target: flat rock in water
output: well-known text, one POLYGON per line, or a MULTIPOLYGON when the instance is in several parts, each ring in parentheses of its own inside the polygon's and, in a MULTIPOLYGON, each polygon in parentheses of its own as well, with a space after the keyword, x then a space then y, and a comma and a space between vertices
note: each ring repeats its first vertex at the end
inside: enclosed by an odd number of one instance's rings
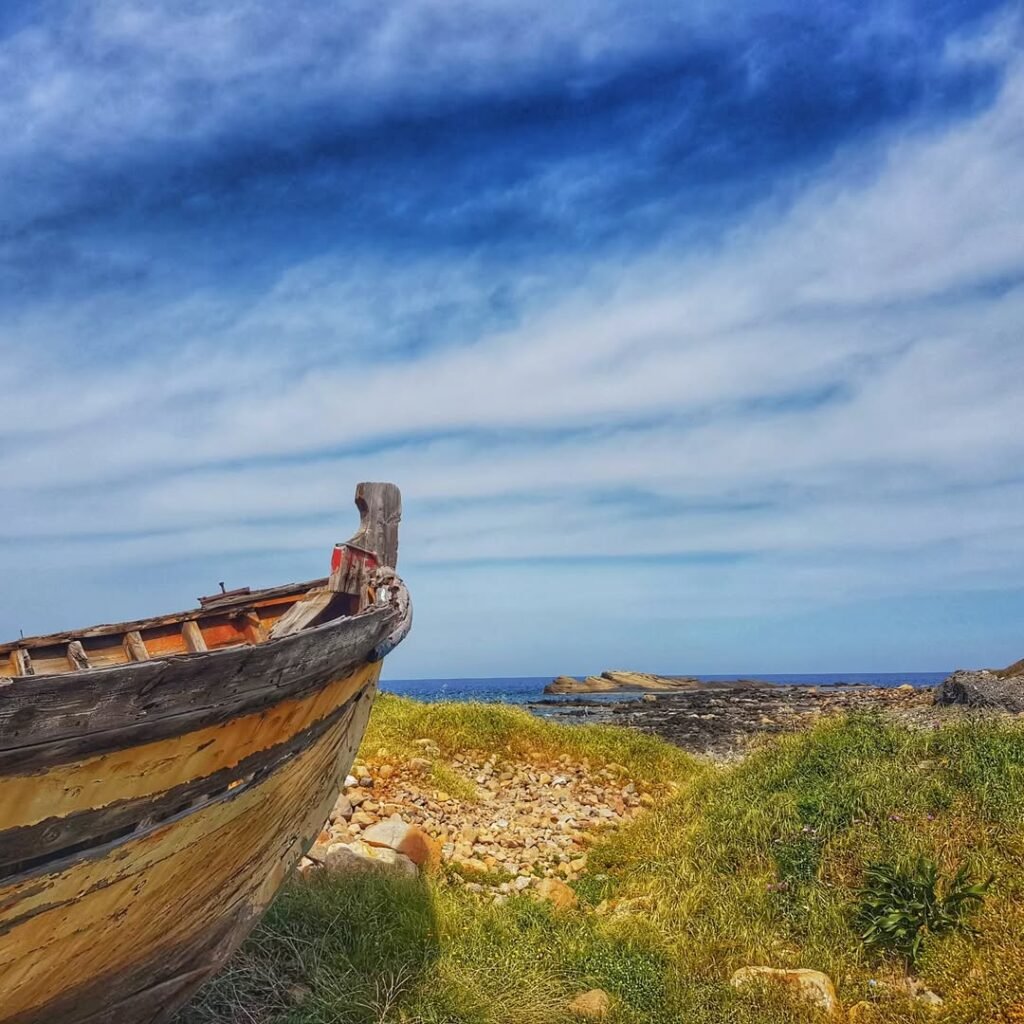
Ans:
POLYGON ((980 708, 992 708, 1015 713, 1024 712, 1024 662, 1018 662, 1002 670, 956 671, 941 684, 936 695, 936 704, 963 705, 980 708))
POLYGON ((648 673, 619 670, 608 670, 597 676, 590 676, 582 680, 567 676, 559 676, 545 688, 544 693, 586 693, 609 692, 651 691, 669 691, 692 688, 701 685, 695 677, 666 677, 648 673))
POLYGON ((569 676, 562 675, 557 677, 545 687, 544 693, 572 692, 578 687, 580 680, 569 676))
POLYGON ((699 680, 694 677, 666 677, 648 673, 619 670, 601 672, 600 678, 611 682, 621 689, 627 690, 656 691, 666 691, 692 688, 701 685, 699 680))

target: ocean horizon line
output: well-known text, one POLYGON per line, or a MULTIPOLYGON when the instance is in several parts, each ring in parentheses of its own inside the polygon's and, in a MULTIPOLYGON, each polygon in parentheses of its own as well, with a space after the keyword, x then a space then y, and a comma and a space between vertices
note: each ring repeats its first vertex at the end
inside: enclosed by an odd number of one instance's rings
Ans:
MULTIPOLYGON (((749 671, 718 673, 692 672, 656 672, 648 673, 666 678, 693 678, 701 680, 723 680, 797 678, 828 678, 914 676, 948 676, 954 669, 898 669, 894 670, 850 670, 836 671, 828 670, 805 672, 775 672, 749 671)), ((553 680, 561 676, 580 679, 602 674, 598 671, 581 673, 560 673, 536 675, 479 675, 456 676, 452 675, 395 677, 386 681, 400 683, 419 683, 452 681, 467 682, 495 682, 515 680, 553 680)))

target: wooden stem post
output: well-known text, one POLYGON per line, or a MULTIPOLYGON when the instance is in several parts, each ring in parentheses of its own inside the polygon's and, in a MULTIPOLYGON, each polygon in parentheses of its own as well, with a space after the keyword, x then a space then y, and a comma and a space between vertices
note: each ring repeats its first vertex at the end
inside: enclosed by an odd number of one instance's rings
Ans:
POLYGON ((374 552, 381 565, 397 569, 398 551, 398 530, 401 517, 401 495, 398 487, 392 483, 365 482, 357 484, 355 502, 361 517, 360 527, 349 543, 374 552))
POLYGON ((292 606, 273 626, 270 636, 275 639, 295 633, 340 612, 335 598, 337 594, 351 595, 345 614, 352 614, 365 608, 371 598, 369 584, 371 575, 378 566, 396 567, 398 552, 398 530, 401 517, 401 495, 397 486, 390 483, 363 482, 356 486, 355 503, 360 513, 360 526, 348 543, 336 545, 332 559, 331 573, 326 587, 312 591, 301 601, 292 606))

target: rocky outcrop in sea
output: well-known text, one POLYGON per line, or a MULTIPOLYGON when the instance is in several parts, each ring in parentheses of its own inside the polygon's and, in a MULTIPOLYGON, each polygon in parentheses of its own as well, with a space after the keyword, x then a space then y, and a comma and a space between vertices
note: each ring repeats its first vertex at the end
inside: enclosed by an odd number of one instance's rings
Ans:
POLYGON ((702 685, 696 677, 670 677, 641 672, 621 670, 607 670, 596 676, 589 676, 582 680, 568 676, 559 676, 544 688, 546 694, 581 694, 607 692, 658 692, 690 689, 702 685))

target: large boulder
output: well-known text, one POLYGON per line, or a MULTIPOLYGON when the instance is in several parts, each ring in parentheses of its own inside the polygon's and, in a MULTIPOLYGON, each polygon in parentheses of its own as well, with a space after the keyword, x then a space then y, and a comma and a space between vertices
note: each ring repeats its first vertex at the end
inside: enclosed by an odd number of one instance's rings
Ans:
POLYGON ((789 991, 797 998, 815 1006, 834 1019, 842 1016, 842 1008, 831 979, 822 972, 802 968, 794 969, 779 969, 766 966, 750 966, 738 969, 732 976, 730 983, 737 990, 760 984, 780 987, 789 991))
POLYGON ((591 989, 578 995, 568 1003, 566 1008, 572 1016, 588 1020, 603 1019, 608 1016, 611 1010, 611 999, 607 992, 601 989, 591 989))
POLYGON ((390 818, 376 823, 365 830, 360 837, 363 842, 373 847, 390 849, 407 857, 418 867, 425 867, 430 870, 436 869, 440 861, 440 846, 434 839, 417 826, 406 823, 396 814, 390 818))
POLYGON ((936 703, 948 705, 962 705, 979 708, 992 708, 1017 713, 1024 712, 1024 661, 1019 661, 1002 670, 955 671, 939 686, 936 696, 936 703))
POLYGON ((395 873, 413 878, 417 877, 418 872, 415 864, 406 856, 388 848, 374 847, 358 841, 346 844, 336 842, 327 848, 323 867, 329 872, 343 874, 374 872, 395 873))

